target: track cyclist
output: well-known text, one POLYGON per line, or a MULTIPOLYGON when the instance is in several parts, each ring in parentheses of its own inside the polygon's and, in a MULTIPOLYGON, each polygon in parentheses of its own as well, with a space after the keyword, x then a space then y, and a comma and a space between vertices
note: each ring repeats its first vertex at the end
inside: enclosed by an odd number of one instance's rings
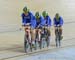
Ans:
POLYGON ((42 13, 43 19, 44 17, 43 25, 47 25, 45 27, 48 31, 48 35, 49 37, 48 36, 49 42, 50 44, 50 38, 51 34, 50 30, 51 24, 51 19, 47 12, 45 11, 43 11, 42 13))
POLYGON ((42 17, 39 12, 36 12, 35 14, 36 26, 36 36, 38 32, 38 43, 40 43, 41 37, 41 30, 44 19, 42 17))
POLYGON ((33 46, 34 44, 34 42, 35 38, 33 37, 35 33, 35 26, 36 24, 33 13, 32 14, 30 10, 29 12, 29 10, 26 6, 23 8, 22 19, 22 25, 24 28, 24 29, 26 33, 26 28, 30 29, 29 30, 28 34, 29 36, 29 42, 31 45, 31 42, 33 46), (29 25, 29 26, 28 27, 28 25, 29 25))
POLYGON ((64 21, 63 23, 63 19, 60 15, 59 17, 59 13, 56 13, 56 14, 53 21, 54 22, 55 34, 56 38, 55 36, 56 43, 56 47, 61 46, 61 40, 63 39, 62 32, 62 28, 64 21), (58 46, 58 44, 59 44, 59 45, 58 46))

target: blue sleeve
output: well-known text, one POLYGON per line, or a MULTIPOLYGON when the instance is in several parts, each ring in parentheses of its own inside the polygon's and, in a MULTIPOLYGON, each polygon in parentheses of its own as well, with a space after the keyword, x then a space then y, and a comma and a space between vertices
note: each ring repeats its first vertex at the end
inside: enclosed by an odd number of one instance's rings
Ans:
POLYGON ((26 22, 26 20, 24 18, 24 14, 20 15, 22 16, 22 23, 25 24, 26 22))
POLYGON ((60 19, 60 25, 62 26, 64 22, 62 16, 60 19))
POLYGON ((44 24, 45 23, 43 17, 41 17, 41 21, 40 26, 42 27, 44 24))
POLYGON ((36 23, 35 16, 34 17, 33 13, 30 12, 31 18, 31 28, 35 29, 34 28, 36 27, 36 23))
POLYGON ((56 25, 56 22, 54 17, 53 21, 53 25, 56 25))
POLYGON ((51 26, 51 20, 49 16, 48 19, 48 25, 51 26))
POLYGON ((31 20, 32 21, 34 16, 33 13, 30 12, 31 20))
POLYGON ((34 29, 36 26, 36 20, 34 16, 31 21, 31 27, 34 29))

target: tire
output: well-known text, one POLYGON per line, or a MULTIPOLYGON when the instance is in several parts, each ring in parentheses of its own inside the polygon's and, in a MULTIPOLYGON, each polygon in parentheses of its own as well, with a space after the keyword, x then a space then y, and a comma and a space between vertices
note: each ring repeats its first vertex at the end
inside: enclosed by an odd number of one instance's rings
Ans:
POLYGON ((61 46, 61 35, 59 33, 59 46, 61 46))
POLYGON ((37 50, 37 45, 36 47, 37 43, 36 45, 37 41, 35 39, 35 50, 37 50))
POLYGON ((60 45, 61 37, 61 36, 59 31, 57 31, 56 36, 56 47, 60 46, 61 44, 60 45))
POLYGON ((40 49, 42 49, 42 38, 39 43, 40 49))
POLYGON ((59 39, 59 34, 57 29, 55 41, 56 41, 56 47, 60 46, 59 45, 59 41, 58 43, 59 39))
POLYGON ((47 47, 49 47, 49 42, 50 44, 48 37, 46 43, 47 41, 47 47))
POLYGON ((32 53, 32 41, 30 44, 30 50, 32 53))
POLYGON ((24 37, 24 45, 25 53, 27 53, 27 41, 25 35, 24 37))
POLYGON ((31 49, 31 45, 28 40, 28 35, 25 35, 24 38, 24 45, 25 53, 27 53, 27 50, 30 45, 30 51, 31 49))

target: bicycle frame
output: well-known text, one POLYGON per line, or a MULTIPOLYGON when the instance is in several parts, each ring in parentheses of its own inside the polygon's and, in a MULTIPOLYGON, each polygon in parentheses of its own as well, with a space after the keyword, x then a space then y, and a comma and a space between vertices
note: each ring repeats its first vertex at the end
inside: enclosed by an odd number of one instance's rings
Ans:
POLYGON ((60 34, 59 26, 57 26, 56 29, 56 39, 55 37, 56 41, 56 46, 60 46, 61 35, 60 34))
MULTIPOLYGON (((43 28, 41 34, 41 39, 43 43, 44 41, 47 43, 47 47, 49 46, 49 42, 48 39, 49 41, 48 36, 49 36, 48 33, 49 33, 47 29, 49 27, 47 26, 43 26, 43 28)), ((44 45, 45 44, 43 44, 43 45, 44 45)))
POLYGON ((30 27, 30 25, 26 25, 25 28, 25 32, 24 41, 24 45, 25 51, 27 54, 27 49, 28 47, 26 46, 30 45, 31 52, 32 50, 31 45, 29 39, 30 27))

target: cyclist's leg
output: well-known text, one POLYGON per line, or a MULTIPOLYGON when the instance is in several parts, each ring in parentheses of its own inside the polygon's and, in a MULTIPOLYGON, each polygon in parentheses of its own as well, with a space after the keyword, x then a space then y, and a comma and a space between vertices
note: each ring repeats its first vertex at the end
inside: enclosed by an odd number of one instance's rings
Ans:
POLYGON ((55 37, 57 32, 57 27, 53 27, 55 28, 55 37))
POLYGON ((25 31, 27 27, 28 32, 27 30, 28 34, 28 39, 30 44, 31 42, 31 35, 30 30, 30 26, 26 26, 25 29, 25 31))
POLYGON ((61 39, 63 39, 62 32, 62 27, 59 27, 60 35, 61 35, 61 39))
POLYGON ((36 27, 35 32, 35 39, 37 39, 38 35, 38 29, 36 27))
POLYGON ((55 28, 55 37, 56 47, 58 47, 58 43, 57 32, 57 27, 53 27, 55 28))
POLYGON ((60 34, 62 35, 62 27, 59 27, 60 34))
POLYGON ((41 35, 41 29, 39 27, 38 32, 38 41, 40 49, 42 48, 42 44, 41 35))
POLYGON ((50 27, 48 27, 48 35, 50 39, 51 34, 50 27))
POLYGON ((35 43, 35 29, 31 29, 31 33, 32 41, 32 45, 36 44, 35 43))
POLYGON ((41 35, 41 29, 38 29, 38 40, 40 43, 41 35))
POLYGON ((51 34, 50 27, 46 28, 48 29, 48 40, 50 46, 50 44, 51 34))

